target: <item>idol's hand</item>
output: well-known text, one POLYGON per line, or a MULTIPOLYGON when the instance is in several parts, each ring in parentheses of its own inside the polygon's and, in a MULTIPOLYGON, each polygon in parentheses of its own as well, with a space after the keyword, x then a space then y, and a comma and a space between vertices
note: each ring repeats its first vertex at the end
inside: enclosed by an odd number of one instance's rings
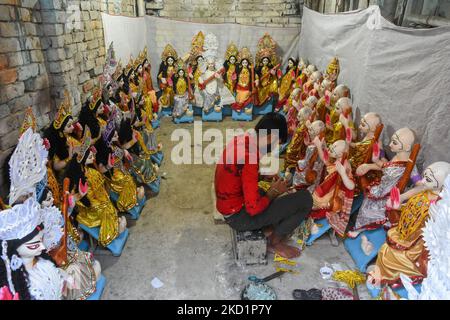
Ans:
POLYGON ((339 162, 341 161, 337 161, 335 165, 336 166, 336 170, 342 177, 342 175, 346 175, 346 170, 344 166, 339 162))
POLYGON ((78 188, 79 192, 78 193, 80 194, 80 198, 83 198, 88 192, 88 185, 87 181, 83 185, 81 178, 79 180, 78 188))
POLYGON ((319 136, 316 136, 313 140, 313 144, 318 148, 322 148, 323 141, 321 140, 319 136))
POLYGON ((130 162, 132 162, 132 160, 133 160, 131 155, 130 154, 127 150, 124 150, 124 155, 126 159, 130 162))
POLYGON ((368 164, 364 164, 360 165, 356 170, 356 174, 359 176, 362 176, 366 174, 369 170, 369 168, 368 164))
POLYGON ((108 157, 108 166, 110 169, 114 167, 115 159, 114 160, 114 156, 111 152, 108 157))

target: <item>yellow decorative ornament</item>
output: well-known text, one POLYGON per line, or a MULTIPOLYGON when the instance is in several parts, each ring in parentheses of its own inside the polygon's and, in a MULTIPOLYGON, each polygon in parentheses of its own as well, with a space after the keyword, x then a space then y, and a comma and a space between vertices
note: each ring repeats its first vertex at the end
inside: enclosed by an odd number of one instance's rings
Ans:
POLYGON ((32 128, 33 132, 36 132, 36 119, 31 106, 29 106, 26 110, 24 115, 24 119, 21 127, 19 131, 20 135, 21 136, 28 128, 32 128))
POLYGON ((146 45, 143 50, 142 55, 144 58, 144 59, 148 58, 148 49, 146 45))
POLYGON ((142 53, 142 51, 135 60, 134 59, 133 66, 134 70, 136 70, 143 61, 144 59, 142 53))
POLYGON ((357 285, 362 284, 366 281, 366 278, 364 274, 357 270, 347 270, 343 271, 335 271, 332 276, 332 280, 343 282, 347 284, 351 289, 354 289, 357 285))
POLYGON ((189 55, 189 59, 191 63, 195 61, 198 57, 202 55, 203 51, 204 39, 205 41, 205 36, 202 31, 199 31, 193 38, 191 43, 191 47, 189 55))
POLYGON ((333 81, 336 80, 340 72, 340 66, 339 61, 337 57, 334 57, 328 65, 327 67, 326 74, 326 78, 328 78, 333 81))
POLYGON ((132 56, 130 56, 130 59, 127 65, 126 66, 124 72, 125 70, 125 75, 128 75, 131 70, 134 69, 134 61, 132 56))
POLYGON ((90 131, 88 126, 86 126, 85 125, 83 138, 80 145, 75 147, 74 151, 77 155, 77 159, 78 163, 81 163, 86 154, 86 153, 90 148, 92 140, 90 131))
POLYGON ((122 61, 120 59, 116 67, 115 71, 112 76, 113 79, 116 80, 122 75, 123 71, 122 61))
POLYGON ((64 92, 64 99, 59 107, 59 108, 54 121, 53 120, 53 125, 54 129, 59 130, 66 119, 67 117, 71 116, 72 113, 70 99, 69 93, 66 89, 64 92))
POLYGON ((282 271, 286 273, 290 273, 296 275, 300 274, 301 273, 297 270, 294 270, 282 267, 281 267, 278 265, 277 264, 275 269, 277 273, 278 272, 282 271))
POLYGON ((237 59, 237 57, 239 53, 237 46, 232 42, 228 45, 225 55, 225 59, 228 60, 233 56, 237 59))
POLYGON ((250 51, 247 47, 243 47, 239 53, 237 58, 239 63, 241 63, 243 59, 244 60, 248 60, 250 65, 251 64, 253 63, 253 57, 250 51))
POLYGON ((273 261, 276 262, 287 265, 292 266, 297 266, 297 262, 296 261, 290 260, 279 255, 280 254, 275 254, 274 259, 273 261))
POLYGON ((183 70, 185 69, 185 65, 184 61, 180 58, 176 61, 176 65, 178 72, 179 70, 183 70))
POLYGON ((170 44, 167 44, 165 48, 162 53, 161 58, 164 62, 165 61, 170 57, 171 57, 175 60, 179 59, 178 58, 177 52, 175 50, 170 44))
POLYGON ((92 95, 91 100, 89 104, 89 106, 90 110, 94 110, 96 105, 98 102, 98 101, 102 99, 102 90, 99 88, 95 88, 92 95))
POLYGON ((259 181, 258 184, 258 188, 262 189, 265 193, 266 192, 270 189, 271 185, 271 183, 266 181, 259 181))
POLYGON ((260 63, 262 58, 266 57, 270 59, 272 64, 274 65, 278 64, 278 58, 276 54, 277 44, 273 39, 268 33, 265 33, 263 37, 258 41, 256 59, 256 63, 260 63))
POLYGON ((143 50, 140 54, 139 57, 140 63, 143 63, 145 59, 148 59, 148 50, 146 45, 143 50))

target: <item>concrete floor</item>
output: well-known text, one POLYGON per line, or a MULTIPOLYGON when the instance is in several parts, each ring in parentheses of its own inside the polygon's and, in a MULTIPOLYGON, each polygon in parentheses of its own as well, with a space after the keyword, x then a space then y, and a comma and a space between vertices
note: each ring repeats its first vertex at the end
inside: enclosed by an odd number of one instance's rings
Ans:
MULTIPOLYGON (((102 252, 95 252, 96 258, 101 262, 103 273, 108 280, 102 299, 239 299, 241 291, 248 282, 247 278, 252 274, 262 278, 274 272, 273 254, 269 256, 269 263, 265 266, 238 267, 233 260, 229 226, 214 224, 212 212, 211 185, 214 173, 214 165, 174 165, 170 159, 170 152, 175 143, 170 140, 173 129, 183 127, 193 132, 193 124, 174 125, 168 117, 161 120, 161 127, 158 131, 158 138, 163 144, 165 158, 160 170, 168 175, 162 181, 160 194, 148 201, 138 221, 129 221, 130 234, 122 255, 116 258, 102 252), (157 290, 150 283, 155 276, 165 284, 157 290)), ((292 290, 297 289, 323 288, 329 286, 339 286, 334 282, 322 280, 319 270, 325 263, 339 263, 345 268, 355 268, 354 264, 341 242, 340 247, 331 247, 327 234, 312 246, 307 248, 297 260, 299 274, 286 274, 267 283, 277 291, 278 299, 292 300, 292 290)), ((256 123, 235 122, 228 118, 219 123, 203 123, 203 129, 210 128, 250 128, 256 123)), ((358 286, 361 299, 369 297, 364 286, 358 286)))

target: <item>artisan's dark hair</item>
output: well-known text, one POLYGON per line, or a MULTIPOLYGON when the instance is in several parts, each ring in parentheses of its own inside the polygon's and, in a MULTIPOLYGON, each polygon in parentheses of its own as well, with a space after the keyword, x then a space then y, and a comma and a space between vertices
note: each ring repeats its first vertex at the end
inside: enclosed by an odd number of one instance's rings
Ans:
POLYGON ((284 116, 277 112, 271 112, 264 115, 255 126, 255 129, 258 135, 261 130, 267 130, 267 134, 270 134, 272 130, 278 130, 278 132, 281 143, 285 143, 287 140, 287 124, 286 120, 284 116))

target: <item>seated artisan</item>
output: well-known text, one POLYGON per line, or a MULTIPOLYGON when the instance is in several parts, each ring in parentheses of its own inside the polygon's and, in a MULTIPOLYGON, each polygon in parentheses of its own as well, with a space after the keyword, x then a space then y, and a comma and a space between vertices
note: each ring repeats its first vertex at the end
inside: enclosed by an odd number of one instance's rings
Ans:
POLYGON ((215 179, 216 205, 219 212, 224 216, 227 223, 237 231, 251 231, 259 229, 266 229, 268 237, 268 250, 273 253, 277 253, 286 258, 293 258, 300 255, 300 251, 297 247, 289 246, 287 242, 295 229, 299 226, 312 209, 312 198, 308 190, 299 190, 295 192, 285 194, 288 190, 288 182, 280 178, 273 181, 267 192, 263 192, 258 186, 260 175, 259 159, 270 151, 275 142, 280 144, 285 143, 287 136, 287 126, 285 118, 280 113, 272 113, 265 114, 255 127, 255 131, 234 137, 224 150, 221 160, 216 166, 215 179))

